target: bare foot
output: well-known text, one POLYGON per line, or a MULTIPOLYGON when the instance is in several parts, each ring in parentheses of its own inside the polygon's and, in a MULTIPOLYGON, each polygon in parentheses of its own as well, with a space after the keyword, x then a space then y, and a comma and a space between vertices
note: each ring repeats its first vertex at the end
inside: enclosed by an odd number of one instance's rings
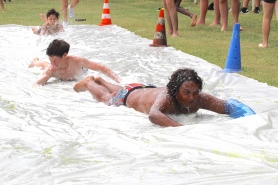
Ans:
POLYGON ((222 26, 221 31, 226 31, 228 29, 227 26, 222 26))
POLYGON ((192 17, 192 19, 190 27, 195 27, 197 20, 197 15, 195 13, 192 17))
POLYGON ((30 65, 29 64, 28 68, 36 67, 40 67, 42 71, 43 70, 47 68, 48 66, 49 68, 49 63, 45 61, 39 61, 39 58, 34 58, 30 65))
POLYGON ((38 29, 34 27, 32 27, 32 30, 34 34, 38 34, 38 29))
POLYGON ((258 45, 260 48, 268 48, 268 46, 269 45, 265 44, 262 43, 258 45))
POLYGON ((88 76, 86 77, 82 80, 75 84, 73 88, 75 90, 73 91, 79 92, 83 92, 87 90, 86 85, 89 81, 94 81, 94 76, 88 76))
POLYGON ((205 25, 205 21, 198 20, 196 23, 198 25, 205 25))
POLYGON ((215 21, 211 23, 210 26, 217 26, 221 24, 219 22, 215 22, 215 21))
POLYGON ((35 67, 38 62, 39 62, 39 58, 34 58, 33 60, 28 67, 29 68, 35 67))
POLYGON ((94 76, 94 80, 97 84, 101 85, 101 81, 103 80, 100 76, 96 76, 95 78, 94 76))
POLYGON ((172 37, 173 38, 179 37, 179 35, 177 34, 173 34, 172 37))

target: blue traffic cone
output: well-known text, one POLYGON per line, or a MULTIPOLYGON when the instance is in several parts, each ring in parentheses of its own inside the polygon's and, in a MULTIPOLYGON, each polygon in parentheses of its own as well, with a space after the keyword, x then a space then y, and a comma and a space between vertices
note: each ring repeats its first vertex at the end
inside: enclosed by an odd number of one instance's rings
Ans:
POLYGON ((231 40, 230 47, 229 49, 225 68, 221 71, 231 73, 236 72, 240 72, 241 70, 241 58, 240 41, 240 24, 236 23, 234 26, 233 32, 231 40))

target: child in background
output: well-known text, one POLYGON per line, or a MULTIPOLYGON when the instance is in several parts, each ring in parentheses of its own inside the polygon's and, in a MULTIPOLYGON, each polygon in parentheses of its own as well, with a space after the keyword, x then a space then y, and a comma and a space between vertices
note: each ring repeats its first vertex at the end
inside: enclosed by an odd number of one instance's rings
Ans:
POLYGON ((41 61, 37 58, 34 59, 28 68, 39 67, 44 70, 43 74, 37 82, 33 86, 41 85, 45 85, 48 80, 52 77, 61 80, 66 81, 70 81, 75 80, 79 76, 84 74, 84 69, 88 69, 101 72, 112 79, 119 83, 121 79, 118 75, 109 68, 103 65, 89 60, 85 58, 71 55, 68 55, 70 44, 63 40, 54 39, 49 45, 45 53, 49 56, 50 63, 45 61, 41 61))
POLYGON ((64 30, 63 25, 58 22, 59 20, 59 15, 60 15, 55 9, 51 9, 47 12, 46 17, 42 14, 40 14, 40 16, 44 23, 41 28, 38 29, 34 27, 32 29, 33 33, 35 34, 49 36, 47 35, 52 35, 60 32, 64 32, 64 30))

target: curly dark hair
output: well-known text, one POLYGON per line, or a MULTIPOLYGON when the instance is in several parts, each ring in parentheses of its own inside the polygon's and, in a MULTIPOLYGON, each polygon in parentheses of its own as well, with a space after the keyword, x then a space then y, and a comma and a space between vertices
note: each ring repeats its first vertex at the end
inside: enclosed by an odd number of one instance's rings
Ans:
POLYGON ((55 9, 52 9, 48 10, 48 12, 46 14, 47 19, 50 15, 55 15, 59 20, 59 14, 60 16, 59 11, 58 13, 55 9))
POLYGON ((168 94, 172 97, 174 98, 175 97, 177 92, 178 92, 179 87, 184 83, 182 82, 188 81, 192 81, 196 83, 199 87, 200 92, 201 91, 203 86, 203 82, 201 78, 200 78, 195 70, 189 68, 185 68, 183 69, 179 69, 174 72, 171 76, 169 80, 170 80, 167 85, 168 94))
POLYGON ((54 39, 49 45, 46 51, 46 54, 49 56, 56 56, 61 57, 65 54, 63 53, 68 53, 69 51, 70 46, 66 41, 57 39, 54 39))

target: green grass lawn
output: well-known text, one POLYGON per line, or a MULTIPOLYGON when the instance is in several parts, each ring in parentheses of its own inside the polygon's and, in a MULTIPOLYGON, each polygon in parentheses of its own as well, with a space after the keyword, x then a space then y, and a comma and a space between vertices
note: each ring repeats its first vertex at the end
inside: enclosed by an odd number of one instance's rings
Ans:
MULTIPOLYGON (((257 47, 262 40, 262 22, 263 10, 258 14, 253 14, 251 10, 251 3, 250 1, 249 14, 240 14, 239 19, 241 26, 245 29, 240 33, 241 51, 241 61, 242 71, 240 74, 274 86, 278 87, 278 34, 277 30, 278 26, 275 14, 271 23, 271 29, 269 41, 270 48, 264 49, 257 47)), ((198 57, 224 68, 225 66, 233 29, 231 12, 229 15, 229 30, 224 32, 220 31, 221 27, 217 26, 213 27, 208 25, 214 20, 214 11, 208 11, 206 19, 206 25, 198 26, 191 28, 190 25, 191 19, 179 13, 179 31, 180 37, 174 38, 167 36, 167 43, 178 50, 198 57)), ((158 14, 157 8, 162 6, 162 0, 143 0, 139 1, 131 0, 109 0, 109 6, 112 23, 121 27, 125 28, 138 35, 152 40, 155 32, 157 22, 158 14)), ((49 8, 54 8, 61 13, 61 4, 60 0, 12 0, 12 2, 5 2, 6 13, 0 13, 0 24, 15 24, 29 26, 37 26, 43 24, 38 14, 45 13, 49 8)), ((103 2, 102 0, 80 0, 80 2, 75 8, 76 18, 85 18, 86 22, 76 22, 72 19, 68 24, 91 24, 98 25, 101 21, 103 2)), ((185 0, 180 4, 199 16, 199 5, 194 4, 192 0, 185 0)), ((63 20, 61 15, 60 20, 63 20)))

